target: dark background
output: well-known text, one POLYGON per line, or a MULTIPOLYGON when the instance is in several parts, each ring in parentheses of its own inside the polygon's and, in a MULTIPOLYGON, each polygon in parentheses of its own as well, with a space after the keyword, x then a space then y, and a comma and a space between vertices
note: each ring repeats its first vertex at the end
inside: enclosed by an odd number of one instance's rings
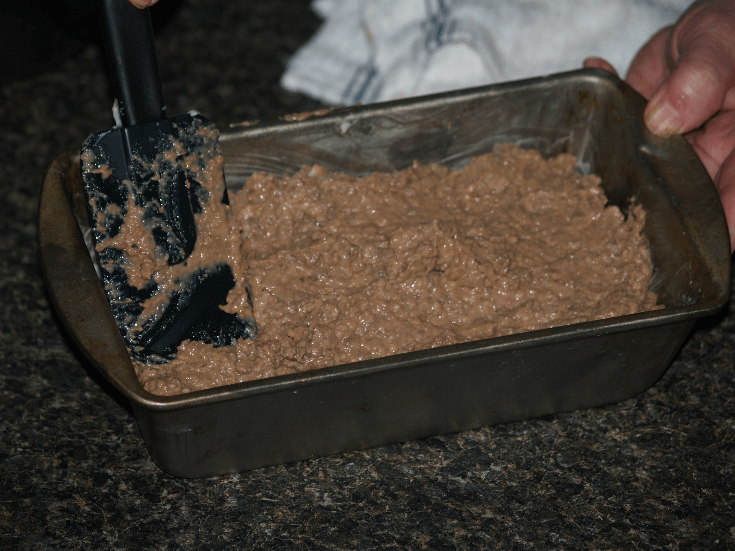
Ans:
MULTIPOLYGON (((375 549, 384 547, 442 549, 496 547, 507 549, 734 549, 735 545, 735 318, 732 308, 700 323, 662 379, 640 396, 615 405, 204 480, 181 480, 161 472, 149 458, 128 405, 82 358, 56 319, 43 286, 37 261, 36 210, 43 169, 58 151, 79 147, 89 133, 112 126, 111 101, 89 2, 36 2, 3 9, 0 31, 2 70, 0 110, 0 540, 0 548, 41 549, 151 548, 160 549, 375 549)), ((318 102, 282 90, 277 83, 288 59, 321 24, 306 1, 161 0, 153 11, 166 102, 170 115, 196 108, 223 129, 231 122, 268 119, 321 106, 318 102)))

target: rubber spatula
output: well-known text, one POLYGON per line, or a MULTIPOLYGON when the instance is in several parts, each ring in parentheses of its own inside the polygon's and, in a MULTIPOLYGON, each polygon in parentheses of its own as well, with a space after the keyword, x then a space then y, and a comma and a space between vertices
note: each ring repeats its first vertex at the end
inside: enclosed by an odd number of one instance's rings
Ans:
POLYGON ((164 363, 174 359, 178 345, 185 340, 201 341, 219 346, 255 336, 256 327, 251 313, 225 311, 221 307, 236 284, 232 258, 224 241, 218 241, 217 229, 227 232, 228 201, 216 127, 195 111, 167 119, 148 9, 139 10, 124 0, 99 0, 101 26, 111 83, 119 110, 119 121, 113 129, 91 135, 84 143, 81 154, 82 174, 104 288, 120 332, 133 358, 146 363, 164 363), (208 260, 203 260, 202 247, 207 248, 208 260))

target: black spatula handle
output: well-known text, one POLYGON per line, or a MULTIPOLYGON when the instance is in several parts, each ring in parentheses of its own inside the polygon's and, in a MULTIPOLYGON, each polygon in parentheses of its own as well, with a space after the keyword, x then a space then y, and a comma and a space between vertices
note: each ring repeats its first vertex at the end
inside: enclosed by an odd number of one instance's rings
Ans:
POLYGON ((118 100, 123 126, 131 126, 166 118, 164 102, 149 10, 136 8, 126 0, 98 0, 98 5, 103 44, 105 50, 113 93, 118 100))

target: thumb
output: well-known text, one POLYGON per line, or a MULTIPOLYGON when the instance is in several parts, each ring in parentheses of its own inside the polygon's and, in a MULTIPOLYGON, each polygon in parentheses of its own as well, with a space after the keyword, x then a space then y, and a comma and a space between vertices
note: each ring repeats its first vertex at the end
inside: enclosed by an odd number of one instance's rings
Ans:
POLYGON ((649 100, 668 76, 670 71, 667 65, 667 57, 666 53, 668 40, 673 27, 666 27, 653 36, 640 50, 633 59, 625 79, 631 86, 648 100, 649 100))
POLYGON ((735 52, 732 41, 732 35, 728 32, 717 32, 718 27, 730 30, 735 22, 722 14, 695 11, 678 25, 671 35, 669 46, 674 63, 673 70, 653 94, 644 114, 647 127, 657 135, 664 136, 688 132, 700 126, 723 107, 728 90, 735 85, 735 52))

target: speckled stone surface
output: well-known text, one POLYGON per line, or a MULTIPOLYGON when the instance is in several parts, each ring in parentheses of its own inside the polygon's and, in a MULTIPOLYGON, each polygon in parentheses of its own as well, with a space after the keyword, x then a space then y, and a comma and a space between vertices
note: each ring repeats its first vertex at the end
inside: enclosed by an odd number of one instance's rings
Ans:
MULTIPOLYGON (((35 216, 41 177, 47 162, 62 149, 77 148, 90 132, 111 126, 110 95, 99 50, 92 46, 35 79, 5 85, 0 103, 0 357, 0 549, 371 549, 388 548, 411 549, 735 549, 735 308, 700 322, 662 379, 642 395, 619 404, 205 480, 181 480, 165 474, 150 460, 127 402, 81 357, 54 315, 44 288, 37 261, 35 216)), ((277 83, 287 59, 320 25, 305 1, 239 2, 192 0, 179 6, 157 37, 169 113, 198 109, 221 127, 238 120, 267 119, 320 106, 315 101, 280 90, 277 83)))

